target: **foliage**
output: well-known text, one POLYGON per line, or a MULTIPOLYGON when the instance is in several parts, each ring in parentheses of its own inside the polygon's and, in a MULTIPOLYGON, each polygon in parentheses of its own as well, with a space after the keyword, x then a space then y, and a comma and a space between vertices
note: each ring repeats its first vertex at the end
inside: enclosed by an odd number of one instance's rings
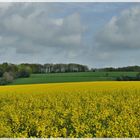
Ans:
POLYGON ((14 78, 14 76, 15 76, 13 72, 4 72, 3 76, 4 77, 0 78, 0 85, 5 85, 10 83, 13 82, 14 78))
POLYGON ((120 67, 116 68, 112 67, 102 68, 96 69, 94 70, 98 71, 111 72, 116 71, 116 72, 119 71, 117 72, 122 71, 120 72, 124 71, 123 72, 127 71, 128 72, 132 72, 130 71, 136 72, 140 71, 140 66, 128 66, 126 67, 120 67))
POLYGON ((137 73, 136 76, 131 77, 133 76, 123 76, 125 75, 117 77, 116 80, 119 81, 140 81, 140 73, 137 73))
POLYGON ((63 137, 78 138, 101 137, 140 137, 140 98, 140 82, 86 82, 81 83, 57 84, 22 85, 20 86, 12 86, 0 87, 0 137, 40 137, 44 138, 55 137, 63 137))
POLYGON ((0 76, 1 78, 4 72, 3 68, 1 66, 0 69, 0 76))
POLYGON ((31 68, 27 66, 19 65, 4 63, 2 64, 0 64, 0 85, 5 85, 13 82, 14 80, 14 79, 18 78, 22 78, 29 77, 31 73, 31 68))
POLYGON ((26 66, 19 65, 21 66, 18 67, 18 71, 17 76, 19 78, 25 78, 30 77, 31 71, 32 71, 30 67, 26 66))

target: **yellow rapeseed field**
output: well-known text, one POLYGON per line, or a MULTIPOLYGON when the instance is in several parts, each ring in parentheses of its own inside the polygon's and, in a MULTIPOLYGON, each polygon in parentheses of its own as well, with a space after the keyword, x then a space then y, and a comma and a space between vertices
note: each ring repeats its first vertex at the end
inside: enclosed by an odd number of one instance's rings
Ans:
POLYGON ((17 86, 1 86, 0 89, 0 137, 40 137, 44 138, 55 137, 86 138, 95 137, 140 137, 140 82, 82 82, 80 83, 72 83, 50 84, 19 85, 17 86))

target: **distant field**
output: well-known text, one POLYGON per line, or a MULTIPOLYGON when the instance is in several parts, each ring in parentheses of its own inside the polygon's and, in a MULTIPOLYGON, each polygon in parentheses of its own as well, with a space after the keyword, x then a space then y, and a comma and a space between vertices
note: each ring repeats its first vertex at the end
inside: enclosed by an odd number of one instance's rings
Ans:
POLYGON ((137 76, 135 75, 139 72, 76 72, 74 73, 58 73, 42 74, 32 74, 31 77, 27 78, 23 78, 17 79, 12 83, 13 85, 18 84, 29 84, 46 83, 52 83, 69 82, 76 82, 93 81, 112 81, 116 80, 116 77, 124 75, 122 76, 137 76))

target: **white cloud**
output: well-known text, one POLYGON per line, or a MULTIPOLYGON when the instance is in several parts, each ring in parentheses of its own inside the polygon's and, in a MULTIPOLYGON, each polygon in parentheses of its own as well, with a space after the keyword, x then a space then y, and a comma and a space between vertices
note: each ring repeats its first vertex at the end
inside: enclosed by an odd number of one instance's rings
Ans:
POLYGON ((131 49, 140 49, 140 27, 139 29, 140 21, 140 7, 133 7, 133 8, 123 11, 120 16, 113 17, 105 27, 97 34, 96 39, 97 43, 97 47, 104 50, 105 51, 116 51, 122 50, 120 51, 126 50, 124 51, 131 49))

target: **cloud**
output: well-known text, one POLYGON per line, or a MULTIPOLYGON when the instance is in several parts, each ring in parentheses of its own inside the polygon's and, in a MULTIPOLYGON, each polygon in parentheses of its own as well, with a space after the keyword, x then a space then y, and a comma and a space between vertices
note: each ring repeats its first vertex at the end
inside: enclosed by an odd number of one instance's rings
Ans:
POLYGON ((140 7, 134 7, 127 10, 125 10, 118 16, 114 16, 105 26, 96 36, 96 47, 101 50, 106 51, 112 52, 115 51, 128 51, 132 49, 135 50, 140 49, 140 28, 139 29, 140 21, 140 7))
POLYGON ((0 3, 0 59, 1 63, 6 61, 14 63, 22 63, 20 62, 35 63, 80 63, 98 67, 107 66, 129 64, 131 61, 134 65, 134 61, 139 64, 139 59, 140 41, 139 43, 140 30, 139 26, 140 22, 140 8, 133 3, 64 3, 28 3, 0 3))
MULTIPOLYGON (((81 22, 79 13, 75 12, 69 15, 57 18, 49 16, 49 8, 52 14, 53 8, 53 6, 51 10, 50 7, 52 6, 45 5, 45 6, 38 4, 29 4, 26 3, 22 4, 18 4, 12 5, 12 9, 11 7, 6 9, 4 15, 6 16, 1 16, 0 25, 4 28, 0 29, 0 36, 6 41, 0 42, 0 46, 8 46, 8 44, 3 42, 6 42, 7 39, 10 44, 9 45, 16 49, 17 54, 18 53, 35 53, 42 50, 42 51, 48 48, 50 48, 49 49, 53 47, 58 48, 58 47, 63 49, 68 48, 69 50, 73 48, 78 47, 81 45, 82 38, 82 34, 84 31, 84 27, 81 22)), ((56 9, 53 10, 56 11, 56 9)))

